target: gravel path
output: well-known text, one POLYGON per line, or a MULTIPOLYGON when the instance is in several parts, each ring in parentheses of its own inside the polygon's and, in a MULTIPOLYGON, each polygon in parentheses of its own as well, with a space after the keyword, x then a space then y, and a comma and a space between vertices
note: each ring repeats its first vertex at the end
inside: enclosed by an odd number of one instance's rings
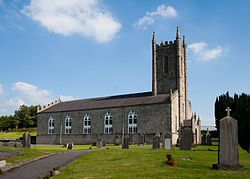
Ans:
POLYGON ((0 174, 0 179, 16 179, 14 178, 23 179, 31 179, 42 178, 48 174, 55 167, 60 166, 60 168, 65 166, 76 159, 81 155, 86 153, 90 151, 85 150, 87 151, 74 151, 65 153, 61 153, 49 156, 45 158, 35 161, 11 170, 1 175, 0 174))

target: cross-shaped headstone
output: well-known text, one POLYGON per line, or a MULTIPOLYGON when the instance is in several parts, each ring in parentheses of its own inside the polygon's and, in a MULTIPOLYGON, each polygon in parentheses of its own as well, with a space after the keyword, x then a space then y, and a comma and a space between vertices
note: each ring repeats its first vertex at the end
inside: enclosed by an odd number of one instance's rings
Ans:
POLYGON ((227 116, 230 116, 230 112, 233 111, 229 108, 231 107, 228 107, 224 110, 227 111, 227 116))

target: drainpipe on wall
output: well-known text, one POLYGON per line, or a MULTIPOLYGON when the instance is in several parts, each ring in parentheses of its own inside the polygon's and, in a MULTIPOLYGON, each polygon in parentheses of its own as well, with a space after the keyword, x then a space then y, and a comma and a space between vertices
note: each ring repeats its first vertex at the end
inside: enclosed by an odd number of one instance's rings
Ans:
POLYGON ((122 144, 123 146, 124 136, 124 107, 122 107, 122 144))
POLYGON ((61 121, 60 130, 59 143, 61 146, 62 142, 62 123, 61 121))

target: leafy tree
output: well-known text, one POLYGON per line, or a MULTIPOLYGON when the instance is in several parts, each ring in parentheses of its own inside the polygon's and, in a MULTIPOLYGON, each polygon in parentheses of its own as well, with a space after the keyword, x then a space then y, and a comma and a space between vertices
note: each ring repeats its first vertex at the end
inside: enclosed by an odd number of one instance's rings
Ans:
POLYGON ((32 106, 21 105, 19 109, 15 111, 15 115, 14 115, 17 121, 18 119, 19 123, 18 126, 19 128, 23 128, 36 127, 37 125, 37 118, 36 114, 37 110, 37 107, 32 105, 32 106))
POLYGON ((15 128, 15 123, 16 121, 14 116, 1 116, 0 119, 0 130, 3 131, 7 131, 12 128, 15 128))
POLYGON ((243 93, 240 95, 234 94, 234 97, 230 97, 228 91, 227 93, 220 96, 216 98, 215 105, 215 110, 216 126, 219 131, 219 120, 226 116, 226 111, 224 110, 228 107, 232 108, 231 116, 237 120, 238 122, 238 137, 240 146, 245 150, 249 151, 250 153, 250 137, 249 139, 250 133, 250 95, 245 94, 243 93))
POLYGON ((24 128, 37 127, 37 107, 35 106, 30 106, 22 105, 17 111, 16 109, 14 116, 10 115, 11 116, 0 116, 0 131, 8 131, 8 129, 19 128, 24 128))

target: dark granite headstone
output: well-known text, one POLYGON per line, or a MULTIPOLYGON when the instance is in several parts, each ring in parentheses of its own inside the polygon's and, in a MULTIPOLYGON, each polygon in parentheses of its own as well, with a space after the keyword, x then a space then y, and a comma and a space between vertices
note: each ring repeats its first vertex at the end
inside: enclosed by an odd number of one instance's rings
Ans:
POLYGON ((207 131, 205 134, 202 134, 202 137, 201 140, 202 138, 201 143, 203 145, 212 145, 211 134, 210 135, 208 128, 207 131))
POLYGON ((211 135, 208 130, 208 133, 206 135, 206 145, 212 145, 211 135))
POLYGON ((180 147, 180 138, 177 138, 176 145, 176 147, 180 147))
POLYGON ((185 126, 181 128, 180 135, 180 149, 183 150, 191 150, 193 137, 193 133, 190 127, 185 127, 185 126))
POLYGON ((153 143, 152 148, 155 149, 160 149, 160 137, 158 135, 154 135, 153 138, 153 143))
POLYGON ((67 143, 67 148, 68 150, 72 150, 73 146, 73 143, 69 143, 68 145, 67 143))
POLYGON ((129 137, 127 136, 125 136, 123 142, 122 148, 125 149, 129 149, 129 137))
POLYGON ((243 170, 244 168, 239 162, 238 142, 238 127, 237 120, 236 120, 230 116, 230 113, 231 109, 227 107, 226 111, 228 112, 227 116, 221 119, 220 122, 219 144, 218 157, 218 164, 213 164, 213 168, 225 170, 243 170))
POLYGON ((202 133, 201 140, 201 144, 203 145, 207 145, 206 142, 206 134, 202 133))
POLYGON ((23 147, 26 148, 30 148, 31 147, 30 143, 31 145, 31 137, 29 133, 30 132, 25 132, 23 135, 23 147))

